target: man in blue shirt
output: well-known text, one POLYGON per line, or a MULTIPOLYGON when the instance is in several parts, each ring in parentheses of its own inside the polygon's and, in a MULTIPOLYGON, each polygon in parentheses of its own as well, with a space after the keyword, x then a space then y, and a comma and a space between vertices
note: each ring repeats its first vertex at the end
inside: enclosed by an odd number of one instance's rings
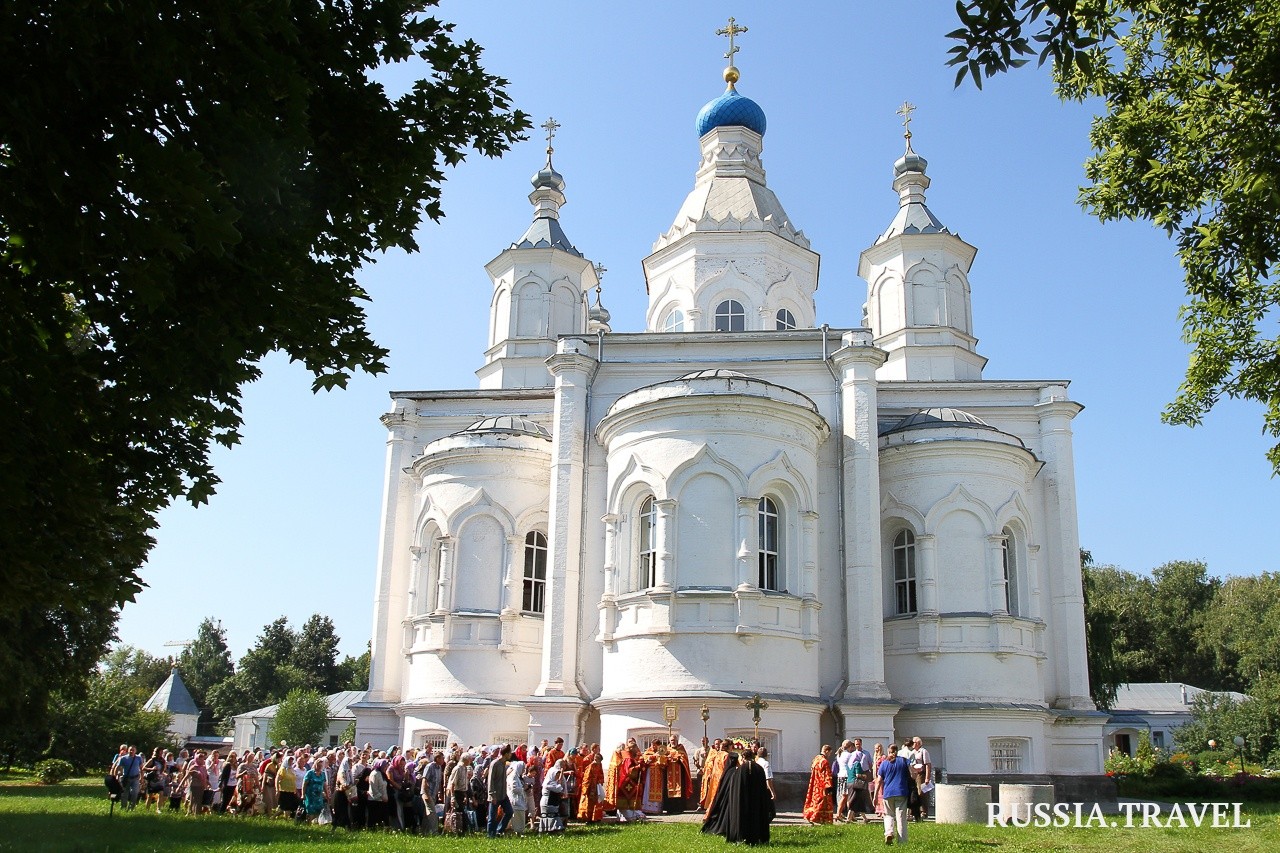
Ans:
POLYGON ((135 746, 129 746, 124 754, 119 755, 114 763, 113 773, 120 782, 125 794, 125 808, 134 809, 138 801, 141 770, 143 762, 135 746))
POLYGON ((887 846, 894 842, 896 824, 896 834, 899 844, 907 843, 907 797, 911 783, 909 762, 898 755, 898 748, 896 744, 890 743, 887 757, 881 762, 877 781, 878 791, 884 801, 885 811, 884 815, 885 841, 887 846))

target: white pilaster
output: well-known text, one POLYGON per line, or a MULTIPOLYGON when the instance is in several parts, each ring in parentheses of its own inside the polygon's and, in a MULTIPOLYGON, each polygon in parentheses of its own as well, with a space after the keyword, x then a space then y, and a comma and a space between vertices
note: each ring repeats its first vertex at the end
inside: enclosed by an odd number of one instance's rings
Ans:
POLYGON ((1044 389, 1038 405, 1042 457, 1046 465, 1040 476, 1046 511, 1046 573, 1049 578, 1052 647, 1051 657, 1054 661, 1054 705, 1060 708, 1094 709, 1089 693, 1077 511, 1074 480, 1074 464, 1070 423, 1083 407, 1068 399, 1064 386, 1049 386, 1044 389))
POLYGON ((578 590, 581 579, 584 460, 590 382, 599 363, 588 354, 588 347, 581 339, 560 340, 557 353, 546 361, 555 383, 554 423, 551 471, 549 535, 549 567, 546 592, 541 679, 534 697, 572 697, 572 701, 581 702, 576 682, 579 620, 578 590))
POLYGON ((379 546, 371 646, 370 702, 399 701, 404 668, 402 619, 408 605, 408 594, 410 565, 412 482, 401 474, 412 454, 413 416, 404 402, 397 400, 394 409, 381 418, 388 430, 386 461, 381 518, 382 537, 379 546))
POLYGON ((847 332, 832 359, 839 373, 841 388, 840 426, 843 440, 844 516, 842 520, 845 550, 844 581, 848 626, 846 655, 849 675, 844 700, 890 700, 890 695, 884 681, 883 600, 882 576, 876 368, 885 362, 885 352, 873 346, 868 330, 847 332))

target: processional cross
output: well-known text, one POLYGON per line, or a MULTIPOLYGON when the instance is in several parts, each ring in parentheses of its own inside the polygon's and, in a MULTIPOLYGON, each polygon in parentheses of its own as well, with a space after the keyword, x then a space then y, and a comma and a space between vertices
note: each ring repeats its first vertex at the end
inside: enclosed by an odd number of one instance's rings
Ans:
POLYGON ((769 707, 768 703, 762 700, 758 693, 753 696, 751 701, 747 702, 745 707, 753 712, 753 722, 755 731, 754 738, 758 742, 758 730, 761 717, 761 712, 769 707))

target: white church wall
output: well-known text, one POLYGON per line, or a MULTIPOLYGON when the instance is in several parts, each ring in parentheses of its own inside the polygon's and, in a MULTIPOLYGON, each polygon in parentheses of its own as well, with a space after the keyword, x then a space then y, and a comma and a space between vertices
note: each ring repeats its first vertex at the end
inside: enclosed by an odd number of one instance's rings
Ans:
POLYGON ((895 739, 900 743, 908 737, 920 736, 926 741, 942 740, 943 748, 935 751, 945 756, 945 765, 934 770, 944 770, 947 775, 968 774, 1004 776, 1048 773, 1046 757, 1046 712, 1009 709, 949 706, 944 703, 936 707, 903 709, 895 717, 895 739))

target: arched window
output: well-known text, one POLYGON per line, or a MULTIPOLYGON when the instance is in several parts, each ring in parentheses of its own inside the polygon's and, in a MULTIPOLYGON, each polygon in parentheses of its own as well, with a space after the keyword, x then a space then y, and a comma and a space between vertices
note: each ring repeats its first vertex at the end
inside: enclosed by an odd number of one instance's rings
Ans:
POLYGON ((666 317, 662 326, 661 331, 666 332, 684 332, 684 313, 679 309, 673 309, 666 317))
POLYGON ((794 315, 786 308, 777 310, 775 330, 792 330, 798 327, 794 315))
POLYGON ((1019 615, 1019 602, 1018 569, 1016 554, 1016 540, 1012 531, 1007 527, 1002 530, 1003 541, 1001 545, 1003 577, 1005 592, 1005 610, 1012 615, 1019 615))
POLYGON ((638 564, 639 570, 638 585, 641 590, 656 585, 656 556, 657 536, 656 525, 657 517, 655 499, 651 496, 645 499, 641 506, 639 520, 638 564))
POLYGON ((904 529, 897 534, 894 541, 893 550, 895 614, 900 615, 915 614, 917 610, 916 570, 915 559, 915 543, 914 534, 909 530, 904 529))
POLYGON ((716 307, 714 318, 714 330, 718 332, 738 332, 745 331, 745 311, 741 303, 735 300, 726 300, 716 307))
POLYGON ((546 536, 537 530, 527 534, 525 541, 522 611, 533 613, 543 613, 545 609, 545 596, 548 547, 546 536))
POLYGON ((760 499, 758 507, 758 587, 767 590, 780 590, 780 540, 779 515, 777 505, 768 496, 760 499))

